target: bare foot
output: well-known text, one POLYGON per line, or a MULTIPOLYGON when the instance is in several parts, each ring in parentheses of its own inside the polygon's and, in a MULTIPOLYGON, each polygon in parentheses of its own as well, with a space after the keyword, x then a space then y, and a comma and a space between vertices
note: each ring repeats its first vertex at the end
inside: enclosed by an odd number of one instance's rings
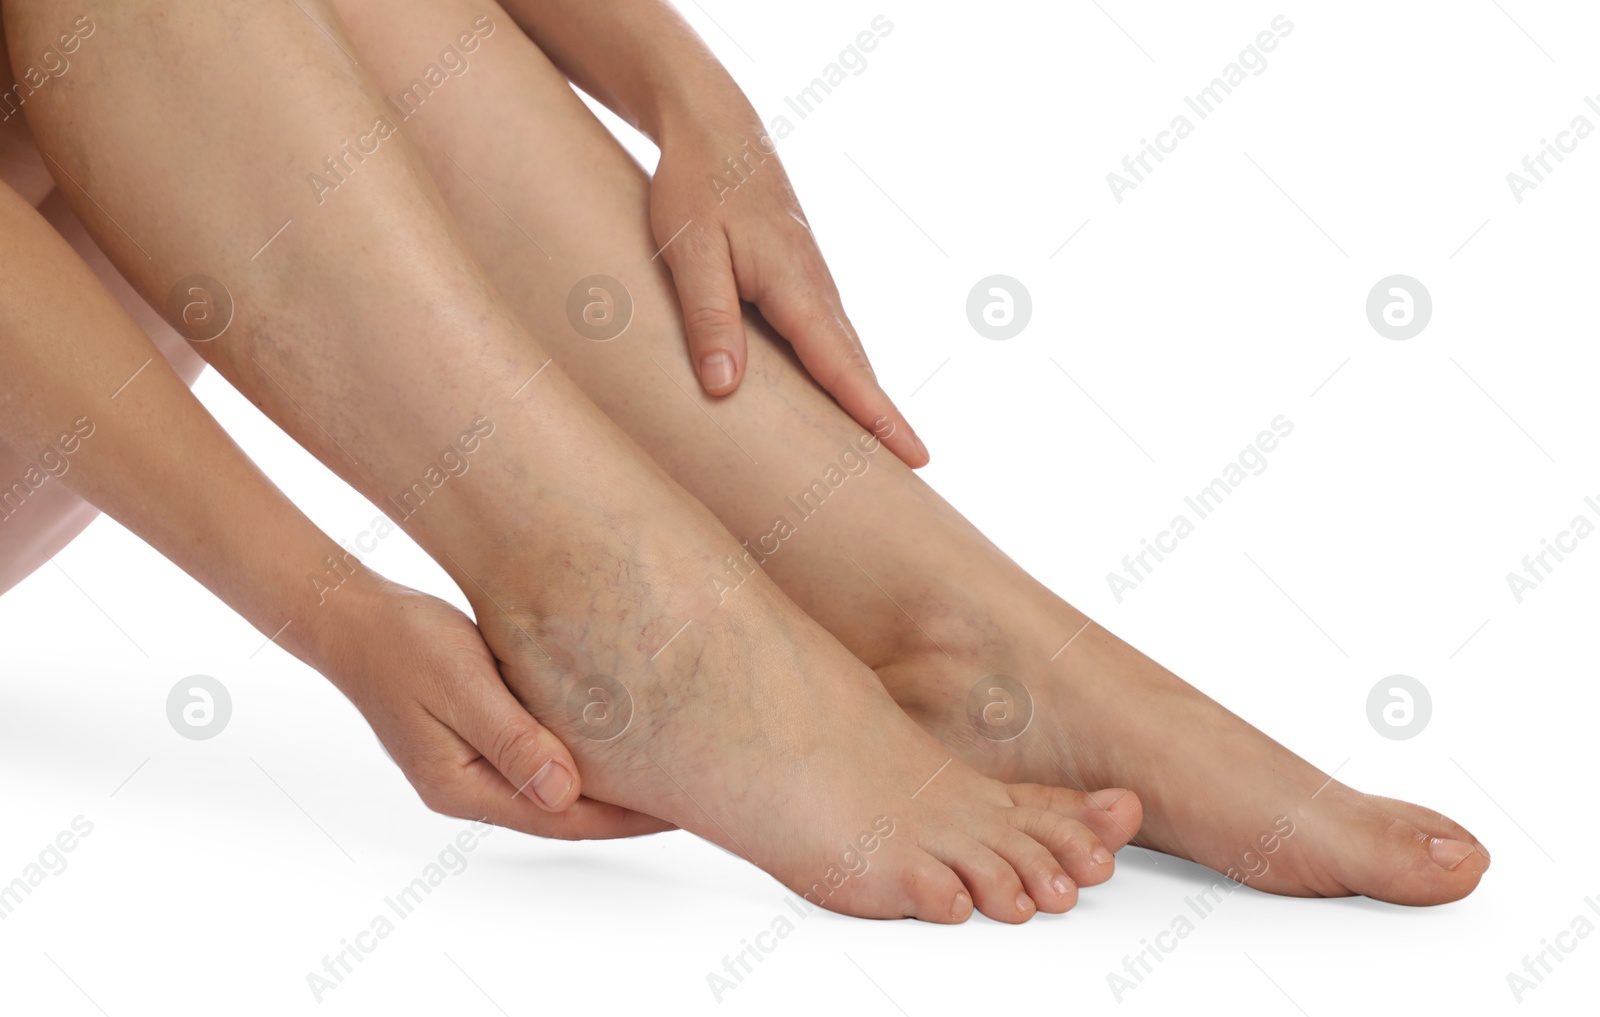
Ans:
POLYGON ((482 578, 480 622, 511 689, 572 748, 592 796, 667 819, 743 856, 816 904, 856 916, 960 922, 975 908, 998 922, 1025 922, 1037 909, 1056 914, 1074 906, 1080 886, 1100 883, 1112 874, 1112 853, 1140 821, 1136 796, 1120 790, 1089 796, 1056 788, 1003 784, 973 771, 908 719, 870 672, 758 574, 718 598, 705 593, 737 547, 701 508, 667 502, 575 526, 561 551, 527 569, 482 578))
POLYGON ((534 835, 566 839, 592 839, 633 836, 672 828, 659 819, 580 796, 579 772, 566 749, 509 694, 477 627, 454 606, 361 569, 349 575, 303 623, 293 648, 351 699, 427 806, 443 814, 491 822, 534 835))
POLYGON ((1490 863, 1487 852, 1466 829, 1430 809, 1354 791, 1323 773, 1053 596, 994 551, 960 554, 953 547, 944 554, 874 565, 874 577, 894 593, 927 634, 911 629, 874 663, 886 686, 905 709, 977 770, 1001 780, 1125 786, 1139 793, 1146 815, 1135 843, 1196 861, 1260 889, 1295 896, 1363 895, 1418 906, 1453 901, 1471 892, 1490 863), (1025 731, 1011 738, 1024 716, 1031 719, 1025 731), (985 720, 977 704, 988 704, 992 723, 985 720))
MULTIPOLYGON (((898 710, 866 669, 762 579, 751 580, 716 609, 692 601, 739 548, 709 513, 666 479, 551 363, 479 270, 407 139, 373 129, 385 152, 326 202, 326 207, 252 256, 240 238, 313 199, 293 164, 332 166, 325 148, 354 124, 390 124, 376 86, 351 68, 340 33, 278 4, 229 9, 193 2, 159 34, 135 31, 130 10, 96 9, 105 41, 71 84, 33 97, 27 122, 73 189, 91 231, 148 302, 165 307, 172 283, 202 269, 232 300, 228 341, 195 343, 217 370, 313 453, 394 518, 467 589, 486 639, 517 693, 572 744, 590 793, 634 805, 734 849, 824 905, 854 914, 960 921, 976 908, 1005 922, 1071 907, 1079 885, 1107 878, 1112 862, 1094 831, 1073 817, 1085 803, 1041 788, 1008 787, 970 771, 898 710), (579 733, 595 674, 607 674, 630 690, 632 726, 606 741, 579 733), (140 126, 194 87, 206 92, 155 146, 140 126), (259 104, 254 84, 287 64, 297 70, 280 102, 259 104), (251 125, 223 157, 204 142, 247 114, 251 125), (143 230, 163 236, 151 252, 131 242, 143 230), (213 45, 245 33, 250 47, 213 45)), ((34 52, 47 46, 55 17, 46 4, 6 4, 7 37, 34 52)), ((488 759, 526 759, 527 727, 486 753, 488 759)), ((540 767, 518 791, 564 800, 577 789, 539 786, 540 767)), ((457 671, 421 666, 412 676, 449 686, 457 671)), ((581 154, 568 162, 599 182, 598 161, 581 154)), ((538 332, 565 332, 560 312, 540 316, 538 332)), ((558 188, 565 214, 588 211, 558 188)), ((578 224, 588 243, 611 236, 578 224)), ((493 138, 520 135, 499 119, 493 138)))

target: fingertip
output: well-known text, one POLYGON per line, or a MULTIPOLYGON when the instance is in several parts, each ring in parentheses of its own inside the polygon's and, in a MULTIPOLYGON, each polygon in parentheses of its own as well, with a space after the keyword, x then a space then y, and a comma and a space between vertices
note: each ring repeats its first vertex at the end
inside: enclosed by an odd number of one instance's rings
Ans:
POLYGON ((925 445, 902 413, 890 402, 881 390, 857 391, 836 385, 835 399, 862 426, 868 429, 881 445, 889 450, 910 468, 917 469, 929 464, 930 455, 925 445))
POLYGON ((907 465, 914 469, 922 468, 930 463, 932 457, 925 444, 915 432, 910 430, 908 424, 908 432, 916 453, 912 460, 908 460, 907 465))
POLYGON ((920 469, 930 463, 931 457, 925 445, 907 423, 902 433, 886 443, 890 445, 898 457, 911 469, 920 469))
POLYGON ((730 393, 737 388, 740 380, 740 366, 733 354, 725 350, 716 350, 701 357, 698 367, 698 373, 702 387, 709 395, 718 396, 730 393))
POLYGON ((548 758, 534 768, 532 774, 519 787, 517 793, 526 797, 546 812, 561 813, 578 801, 581 795, 581 783, 578 776, 578 768, 567 753, 564 745, 547 734, 550 741, 548 758))
POLYGON ((558 812, 563 810, 576 800, 576 778, 573 772, 556 759, 550 759, 540 766, 519 791, 546 811, 558 812))
POLYGON ((865 426, 909 468, 917 469, 927 465, 931 458, 927 448, 906 417, 888 398, 874 382, 865 394, 867 398, 861 399, 858 393, 844 392, 841 404, 852 408, 852 415, 865 426))

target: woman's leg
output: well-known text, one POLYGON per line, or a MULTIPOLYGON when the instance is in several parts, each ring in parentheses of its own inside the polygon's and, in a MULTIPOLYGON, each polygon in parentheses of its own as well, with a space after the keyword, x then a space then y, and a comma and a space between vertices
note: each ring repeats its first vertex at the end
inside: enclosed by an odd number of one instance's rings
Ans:
MULTIPOLYGON (((324 575, 341 550, 283 496, 227 437, 151 339, 51 224, 9 185, 0 185, 0 232, 11 260, 0 281, 0 434, 16 447, 39 450, 25 482, 41 491, 59 486, 102 508, 226 602, 277 644, 329 678, 356 703, 416 787, 436 809, 557 836, 615 836, 661 829, 661 822, 578 797, 574 779, 556 782, 563 796, 544 798, 545 808, 572 807, 553 815, 513 791, 547 762, 570 775, 576 769, 570 757, 509 694, 475 625, 449 605, 387 582, 348 559, 331 587, 318 588, 309 578, 324 575)), ((26 494, 12 521, 29 524, 33 494, 26 494)))
MULTIPOLYGON (((658 819, 579 797, 571 756, 511 697, 476 627, 451 605, 384 581, 347 556, 327 575, 337 549, 259 473, 188 391, 204 363, 109 263, 57 189, 21 117, 0 112, 0 235, 9 258, 0 291, 0 477, 15 477, 0 490, 0 594, 50 559, 99 514, 93 500, 347 694, 430 807, 536 834, 569 838, 628 836, 663 829, 658 819), (315 575, 332 581, 321 592, 308 579, 315 575), (25 458, 10 451, 12 444, 35 454, 25 458)), ((14 80, 0 45, 0 80, 14 80)))
POLYGON ((1202 862, 1269 891, 1306 895, 1364 894, 1407 903, 1438 903, 1470 893, 1488 861, 1467 830, 1427 809, 1353 792, 1282 747, 1076 611, 1023 572, 889 452, 863 452, 861 430, 772 342, 752 342, 746 380, 734 395, 709 402, 695 383, 672 290, 649 239, 646 176, 585 109, 556 71, 497 7, 479 0, 442 0, 406 19, 394 19, 380 0, 340 0, 352 35, 386 95, 404 98, 405 123, 478 257, 525 322, 542 328, 543 344, 592 399, 746 544, 721 577, 725 600, 745 597, 739 576, 759 568, 878 674, 901 705, 973 766, 999 779, 1133 788, 1146 804, 1141 843, 1202 862), (627 332, 600 343, 563 326, 576 283, 597 274, 625 284, 634 309, 627 332), (987 694, 973 686, 999 673, 1019 679, 1032 694, 1036 719, 1020 737, 998 741, 981 721, 987 694), (485 12, 500 29, 470 56, 470 69, 434 89, 415 87, 458 30, 485 12))
MULTIPOLYGON (((90 3, 96 55, 29 100, 28 121, 91 232, 142 294, 161 303, 178 282, 196 276, 233 306, 229 331, 199 346, 207 360, 338 473, 396 517, 463 587, 511 688, 574 749, 590 795, 661 816, 735 850, 826 906, 863 915, 963 920, 974 906, 1005 922, 1071 907, 1079 884, 1106 879, 1112 866, 1093 830, 1068 815, 1085 810, 1082 800, 1034 787, 1011 788, 971 772, 905 717, 866 668, 760 577, 719 606, 706 583, 739 548, 712 516, 673 484, 555 368, 477 268, 410 145, 397 131, 331 10, 316 2, 221 8, 204 0, 166 3, 161 20, 117 3, 90 3)), ((60 30, 56 6, 39 0, 8 0, 3 10, 12 47, 31 52, 60 30)), ((442 46, 475 27, 452 23, 442 46)))

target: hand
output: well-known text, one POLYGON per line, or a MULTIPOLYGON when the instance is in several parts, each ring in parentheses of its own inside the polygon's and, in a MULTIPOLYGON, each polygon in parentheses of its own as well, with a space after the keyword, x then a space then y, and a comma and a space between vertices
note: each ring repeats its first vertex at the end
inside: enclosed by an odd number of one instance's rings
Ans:
POLYGON ((443 601, 366 573, 329 595, 329 607, 337 606, 338 618, 323 626, 329 651, 314 663, 352 700, 428 807, 445 815, 483 820, 534 835, 563 839, 600 839, 626 837, 672 829, 673 825, 643 814, 581 796, 577 767, 567 748, 526 711, 506 687, 476 626, 463 614, 443 601))
POLYGON ((807 370, 858 423, 874 432, 898 457, 915 469, 929 462, 926 448, 879 385, 784 170, 756 117, 749 115, 699 117, 718 126, 712 129, 693 121, 663 134, 659 166, 650 186, 650 214, 653 233, 673 277, 684 316, 690 353, 705 392, 714 396, 732 393, 743 379, 747 350, 740 299, 755 304, 767 321, 792 346, 807 370), (744 131, 726 129, 727 124, 750 124, 744 131))

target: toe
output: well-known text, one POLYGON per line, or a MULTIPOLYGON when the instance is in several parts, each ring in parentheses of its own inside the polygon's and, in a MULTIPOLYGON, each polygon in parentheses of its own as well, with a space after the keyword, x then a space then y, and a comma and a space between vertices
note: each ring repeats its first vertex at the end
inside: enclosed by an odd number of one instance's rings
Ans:
MULTIPOLYGON (((1064 913, 1078 902, 1078 885, 1063 864, 1041 838, 1014 825, 997 825, 992 829, 981 832, 980 841, 1005 860, 1022 881, 1024 889, 1040 911, 1053 914, 1064 913)), ((1063 817, 1054 817, 1064 823, 1072 823, 1063 817)))
POLYGON ((1109 879, 1114 870, 1113 854, 1089 825, 1058 813, 1025 807, 1018 807, 1007 811, 1011 826, 1044 847, 1078 886, 1096 885, 1109 879))
POLYGON ((1432 835, 1374 801, 1363 818, 1347 825, 1335 836, 1341 847, 1331 870, 1349 890, 1393 903, 1409 905, 1433 905, 1458 900, 1474 890, 1488 865, 1487 857, 1479 852, 1471 841, 1432 835))
POLYGON ((1078 821, 1089 827, 1110 852, 1119 850, 1133 839, 1143 821, 1142 803, 1134 792, 1120 788, 1110 788, 1088 793, 1073 789, 1034 784, 1009 785, 1007 789, 1016 804, 1054 812, 1078 821))
POLYGON ((1027 921, 1037 912, 1037 905, 1025 890, 1021 879, 1014 868, 996 852, 971 838, 951 831, 935 842, 923 845, 927 850, 956 873, 969 892, 972 902, 978 911, 996 921, 1015 924, 1027 921))
POLYGON ((1473 834, 1458 823, 1438 812, 1405 801, 1377 796, 1369 796, 1369 800, 1382 810, 1403 819, 1430 836, 1470 844, 1482 856, 1486 868, 1489 861, 1489 852, 1473 834))
POLYGON ((955 924, 967 921, 974 909, 972 899, 961 879, 949 866, 919 849, 915 856, 898 863, 898 905, 900 915, 938 924, 955 924))

